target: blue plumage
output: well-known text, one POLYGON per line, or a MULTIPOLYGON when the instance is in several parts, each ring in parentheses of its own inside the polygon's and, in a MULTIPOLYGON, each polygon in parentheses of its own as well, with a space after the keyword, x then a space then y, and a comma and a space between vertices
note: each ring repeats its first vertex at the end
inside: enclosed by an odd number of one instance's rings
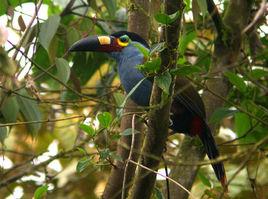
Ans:
MULTIPOLYGON (((121 51, 119 52, 115 52, 109 53, 111 57, 113 57, 117 62, 118 66, 118 70, 121 82, 126 92, 129 93, 132 89, 136 85, 145 77, 142 73, 142 72, 137 69, 137 65, 143 64, 144 62, 144 56, 134 45, 135 42, 133 42, 130 44, 121 51)), ((152 87, 152 82, 145 78, 142 82, 133 93, 130 97, 135 103, 141 106, 148 106, 149 104, 152 87)))

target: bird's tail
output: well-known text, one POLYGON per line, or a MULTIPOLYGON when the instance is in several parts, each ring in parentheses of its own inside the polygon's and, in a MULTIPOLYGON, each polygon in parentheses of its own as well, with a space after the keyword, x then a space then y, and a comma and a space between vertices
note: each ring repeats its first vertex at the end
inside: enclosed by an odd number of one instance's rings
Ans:
MULTIPOLYGON (((199 136, 204 146, 206 152, 210 160, 211 159, 215 159, 219 157, 219 152, 216 144, 211 132, 210 128, 206 125, 205 131, 202 132, 199 136)), ((223 187, 227 189, 227 182, 224 165, 223 164, 222 162, 217 162, 219 163, 212 164, 212 166, 217 178, 221 183, 223 187)))

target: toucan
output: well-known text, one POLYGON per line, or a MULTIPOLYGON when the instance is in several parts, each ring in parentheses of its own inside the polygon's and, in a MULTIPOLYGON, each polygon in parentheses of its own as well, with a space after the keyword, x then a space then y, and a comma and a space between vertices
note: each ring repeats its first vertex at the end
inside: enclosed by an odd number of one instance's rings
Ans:
MULTIPOLYGON (((153 82, 150 78, 145 78, 145 74, 139 70, 137 66, 143 64, 146 59, 144 51, 150 51, 150 48, 147 42, 139 35, 133 32, 123 31, 119 31, 107 36, 89 36, 78 41, 71 46, 69 50, 72 51, 83 51, 87 52, 90 51, 107 53, 110 57, 114 58, 118 66, 118 71, 121 83, 124 89, 127 93, 131 92, 130 98, 139 106, 149 106, 153 82), (138 84, 140 85, 133 91, 133 88, 138 84)), ((216 144, 210 129, 206 121, 206 116, 204 104, 200 96, 190 81, 182 77, 176 77, 175 90, 170 112, 170 121, 171 119, 170 129, 175 132, 182 133, 191 136, 198 136, 202 142, 206 153, 210 159, 216 159, 219 155, 219 151, 216 144)), ((222 162, 218 162, 212 164, 216 177, 221 183, 224 188, 227 183, 224 165, 222 162)))

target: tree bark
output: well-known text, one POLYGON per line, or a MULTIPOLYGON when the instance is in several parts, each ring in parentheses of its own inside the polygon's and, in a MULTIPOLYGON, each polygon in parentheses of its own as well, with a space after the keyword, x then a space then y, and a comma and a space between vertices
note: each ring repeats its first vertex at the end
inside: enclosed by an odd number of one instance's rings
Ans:
MULTIPOLYGON (((157 170, 164 150, 168 134, 169 121, 170 111, 170 107, 172 98, 174 83, 174 78, 170 86, 170 92, 167 101, 162 106, 155 108, 151 109, 149 113, 148 127, 148 131, 146 134, 144 144, 142 151, 142 155, 140 160, 140 164, 152 170, 157 170), (150 156, 149 158, 148 153, 150 156)), ((178 39, 180 30, 180 23, 183 10, 183 0, 167 0, 165 3, 165 9, 167 14, 172 14, 176 12, 180 12, 180 16, 176 21, 164 27, 163 36, 168 48, 164 50, 161 54, 162 65, 161 66, 162 72, 169 68, 173 68, 176 66, 177 54, 178 39)), ((134 199, 149 199, 153 191, 154 186, 156 178, 156 174, 143 168, 139 167, 137 173, 135 177, 133 186, 129 198, 134 199)), ((163 92, 157 85, 154 81, 150 103, 150 105, 155 106, 160 105, 162 102, 163 92)))
MULTIPOLYGON (((121 157, 123 162, 119 161, 115 162, 116 167, 113 167, 109 178, 104 191, 103 196, 104 199, 120 199, 122 194, 123 180, 125 174, 126 176, 125 184, 126 188, 125 193, 127 193, 132 181, 133 177, 135 173, 136 166, 132 164, 128 164, 128 167, 124 175, 125 167, 125 162, 129 155, 129 149, 131 145, 132 136, 122 136, 119 141, 117 149, 117 154, 121 157)), ((130 0, 129 4, 129 8, 128 15, 129 13, 128 24, 128 31, 134 32, 142 36, 146 40, 148 41, 149 31, 149 18, 147 14, 146 16, 146 11, 148 11, 149 5, 149 1, 145 0, 130 0)), ((131 160, 138 161, 139 156, 137 152, 140 151, 142 143, 142 138, 141 134, 135 134, 135 142, 133 147, 133 151, 137 151, 132 154, 131 160)), ((122 118, 120 130, 122 133, 125 129, 132 128, 132 114, 128 114, 122 118)), ((137 109, 137 105, 131 100, 128 101, 125 107, 124 114, 129 113, 140 111, 140 109, 137 109)), ((135 125, 135 130, 142 132, 143 128, 142 129, 143 124, 141 122, 137 121, 135 125)))
MULTIPOLYGON (((239 55, 242 41, 241 32, 246 25, 249 17, 251 5, 251 1, 237 0, 231 0, 227 8, 225 16, 223 20, 223 25, 218 23, 219 16, 215 18, 214 14, 216 10, 210 13, 215 24, 218 34, 215 44, 210 73, 210 77, 206 83, 208 89, 204 91, 203 98, 205 105, 207 114, 207 118, 210 118, 213 112, 218 108, 222 106, 224 102, 218 97, 214 93, 225 98, 227 96, 229 89, 228 83, 223 76, 223 72, 225 72, 227 67, 236 63, 239 59, 239 55)), ((186 189, 190 190, 194 182, 198 170, 198 166, 187 166, 187 167, 178 165, 171 168, 170 177, 182 184, 186 189)), ((205 157, 204 150, 202 150, 193 144, 193 142, 189 141, 192 138, 185 138, 181 144, 181 146, 175 159, 179 159, 182 161, 191 161, 195 162, 200 161, 205 157)), ((188 198, 188 194, 183 190, 178 188, 175 184, 171 183, 170 185, 171 199, 184 199, 188 198)), ((210 125, 212 132, 216 133, 218 128, 214 125, 210 125)), ((215 3, 211 0, 207 0, 208 3, 215 3)))

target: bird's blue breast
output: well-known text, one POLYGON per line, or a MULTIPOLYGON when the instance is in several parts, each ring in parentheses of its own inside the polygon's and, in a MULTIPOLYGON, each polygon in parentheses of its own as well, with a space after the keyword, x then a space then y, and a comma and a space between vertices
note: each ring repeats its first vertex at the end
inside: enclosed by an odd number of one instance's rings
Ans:
POLYGON ((144 60, 144 56, 143 55, 138 49, 133 46, 129 46, 124 49, 124 50, 117 54, 112 55, 116 60, 118 64, 118 70, 121 82, 126 92, 129 93, 143 78, 144 80, 140 83, 140 84, 134 91, 130 97, 135 103, 141 106, 147 106, 149 105, 152 87, 152 82, 147 79, 145 79, 144 78, 145 76, 137 69, 137 65, 143 64, 144 60))

